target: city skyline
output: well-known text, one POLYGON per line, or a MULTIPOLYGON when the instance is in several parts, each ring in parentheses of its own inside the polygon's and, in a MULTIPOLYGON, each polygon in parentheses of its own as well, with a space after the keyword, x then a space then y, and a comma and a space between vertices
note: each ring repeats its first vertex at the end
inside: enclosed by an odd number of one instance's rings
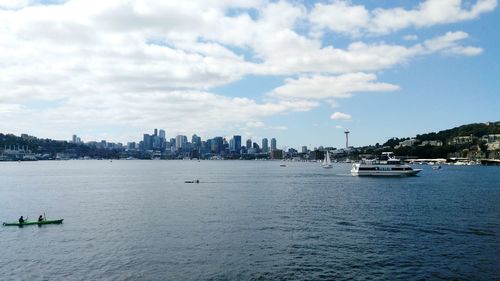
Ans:
POLYGON ((242 135, 242 145, 248 138, 259 139, 272 135, 285 147, 345 146, 345 129, 350 130, 349 145, 357 146, 381 143, 392 137, 407 137, 454 127, 463 124, 500 120, 497 74, 500 70, 500 43, 497 28, 500 24, 497 0, 462 1, 458 0, 390 2, 372 1, 191 1, 184 3, 157 1, 118 1, 44 0, 22 1, 0 1, 0 55, 3 65, 0 71, 0 132, 17 134, 26 133, 46 138, 66 139, 74 133, 86 140, 107 140, 115 142, 126 142, 153 128, 164 128, 168 135, 197 135, 201 137, 242 135))

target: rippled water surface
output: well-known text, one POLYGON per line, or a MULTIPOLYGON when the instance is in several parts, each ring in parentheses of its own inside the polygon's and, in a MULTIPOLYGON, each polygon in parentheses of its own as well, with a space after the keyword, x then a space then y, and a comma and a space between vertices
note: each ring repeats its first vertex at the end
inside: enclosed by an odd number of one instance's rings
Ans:
POLYGON ((280 161, 124 161, 68 161, 0 163, 0 221, 15 221, 21 215, 34 219, 44 211, 49 218, 65 218, 63 225, 0 227, 0 280, 273 280, 388 279, 392 280, 449 279, 498 280, 500 269, 500 167, 464 166, 446 166, 436 172, 426 165, 418 178, 359 178, 348 175, 349 165, 336 163, 333 169, 322 169, 317 163, 287 163, 288 167, 280 167, 280 161), (190 179, 200 179, 200 184, 185 184, 190 179))

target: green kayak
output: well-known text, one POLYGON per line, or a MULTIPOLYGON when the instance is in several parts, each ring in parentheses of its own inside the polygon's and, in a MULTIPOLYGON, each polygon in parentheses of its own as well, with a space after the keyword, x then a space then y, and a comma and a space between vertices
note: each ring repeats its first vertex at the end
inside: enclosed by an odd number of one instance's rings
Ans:
POLYGON ((26 221, 22 223, 16 222, 8 223, 4 222, 3 225, 6 226, 18 226, 31 225, 35 225, 54 224, 61 224, 63 221, 63 219, 59 219, 57 220, 52 220, 34 221, 26 221))

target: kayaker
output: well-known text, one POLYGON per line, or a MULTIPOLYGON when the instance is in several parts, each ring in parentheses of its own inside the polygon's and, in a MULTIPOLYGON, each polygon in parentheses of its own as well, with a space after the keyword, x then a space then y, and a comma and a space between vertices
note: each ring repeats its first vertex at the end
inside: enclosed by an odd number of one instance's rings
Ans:
POLYGON ((24 220, 23 216, 21 216, 18 221, 20 223, 24 223, 24 220))
POLYGON ((40 215, 38 219, 39 223, 40 222, 44 220, 42 215, 40 215))

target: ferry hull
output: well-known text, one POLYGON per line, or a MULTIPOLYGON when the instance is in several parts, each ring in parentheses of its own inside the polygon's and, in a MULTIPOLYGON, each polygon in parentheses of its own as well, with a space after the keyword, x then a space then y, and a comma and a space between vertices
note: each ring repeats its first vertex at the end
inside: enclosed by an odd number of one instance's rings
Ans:
POLYGON ((396 177, 415 176, 422 170, 420 169, 413 169, 415 170, 407 171, 361 171, 351 170, 351 174, 354 176, 369 176, 396 177))

